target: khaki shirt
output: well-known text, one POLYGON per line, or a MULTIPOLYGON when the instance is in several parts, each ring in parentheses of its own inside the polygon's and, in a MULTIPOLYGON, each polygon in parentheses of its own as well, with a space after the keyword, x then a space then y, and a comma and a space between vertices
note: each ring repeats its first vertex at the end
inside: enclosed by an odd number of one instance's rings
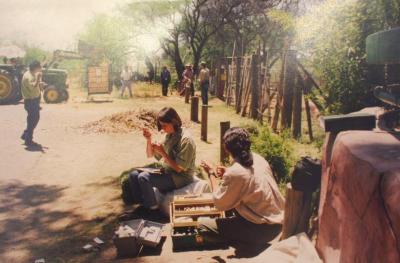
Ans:
POLYGON ((273 177, 272 171, 267 161, 257 154, 253 153, 254 165, 250 168, 246 168, 236 162, 230 167, 226 171, 222 178, 221 186, 213 193, 216 208, 222 211, 234 209, 244 218, 249 221, 258 224, 268 223, 269 224, 283 224, 284 205, 285 201, 279 190, 278 186, 273 177))
MULTIPOLYGON (((178 189, 192 182, 195 169, 196 147, 194 141, 188 131, 182 129, 174 134, 167 134, 163 146, 165 151, 168 155, 170 159, 174 160, 178 165, 185 170, 179 173, 178 173, 166 164, 164 166, 166 173, 171 174, 175 184, 178 189)), ((155 157, 159 160, 161 157, 156 155, 155 157)))
POLYGON ((32 74, 29 70, 25 72, 22 78, 22 85, 21 89, 22 95, 24 99, 34 99, 40 97, 40 90, 39 85, 35 87, 35 86, 37 79, 35 75, 32 75, 32 74))
POLYGON ((209 69, 207 68, 203 69, 201 69, 199 75, 199 80, 200 84, 204 84, 202 83, 207 82, 209 81, 209 74, 210 76, 209 69))

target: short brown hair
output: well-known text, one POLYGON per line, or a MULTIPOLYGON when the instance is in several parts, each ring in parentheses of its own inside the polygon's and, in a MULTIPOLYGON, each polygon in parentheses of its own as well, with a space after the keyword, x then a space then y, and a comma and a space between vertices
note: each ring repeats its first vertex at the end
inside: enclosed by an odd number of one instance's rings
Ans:
POLYGON ((158 113, 157 118, 157 127, 159 131, 162 129, 160 122, 169 123, 171 123, 173 126, 175 131, 179 131, 177 130, 181 129, 182 123, 181 119, 175 109, 174 109, 170 107, 165 107, 158 113))

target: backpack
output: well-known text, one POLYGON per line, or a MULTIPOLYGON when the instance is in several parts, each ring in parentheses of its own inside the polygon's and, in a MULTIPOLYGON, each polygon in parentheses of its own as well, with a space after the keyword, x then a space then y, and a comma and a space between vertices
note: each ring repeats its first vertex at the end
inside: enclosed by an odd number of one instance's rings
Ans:
POLYGON ((296 164, 294 170, 292 174, 292 179, 291 184, 294 190, 305 192, 313 192, 320 188, 321 180, 322 169, 321 160, 315 159, 307 156, 300 159, 296 164))

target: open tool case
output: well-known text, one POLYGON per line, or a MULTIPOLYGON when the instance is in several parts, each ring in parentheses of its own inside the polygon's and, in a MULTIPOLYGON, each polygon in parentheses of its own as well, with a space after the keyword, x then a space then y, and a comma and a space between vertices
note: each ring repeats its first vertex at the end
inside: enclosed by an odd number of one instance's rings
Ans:
POLYGON ((121 222, 119 229, 115 233, 113 240, 115 246, 117 250, 118 257, 134 257, 138 256, 143 246, 156 247, 160 242, 164 226, 163 224, 158 223, 141 219, 132 220, 121 222))
POLYGON ((170 208, 171 235, 173 244, 173 250, 186 250, 192 248, 208 247, 207 248, 219 247, 222 245, 207 241, 203 236, 206 232, 201 232, 198 228, 198 218, 202 217, 217 218, 225 218, 225 212, 219 211, 216 209, 211 195, 190 196, 190 195, 174 196, 174 201, 171 203, 170 208))

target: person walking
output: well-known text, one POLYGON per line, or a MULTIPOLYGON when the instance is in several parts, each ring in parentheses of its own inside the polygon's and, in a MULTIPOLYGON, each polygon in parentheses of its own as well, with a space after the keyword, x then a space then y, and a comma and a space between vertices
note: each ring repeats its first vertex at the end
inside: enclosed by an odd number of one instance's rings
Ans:
POLYGON ((208 105, 208 95, 209 83, 209 79, 210 73, 208 68, 207 67, 205 62, 201 62, 201 69, 199 73, 199 81, 201 92, 201 96, 203 105, 208 105))
POLYGON ((24 107, 27 112, 27 126, 22 135, 21 139, 25 141, 25 145, 30 146, 39 145, 33 141, 33 136, 34 130, 39 122, 40 116, 40 108, 41 90, 40 88, 42 76, 42 69, 39 61, 36 60, 29 64, 29 70, 25 72, 22 78, 21 92, 24 99, 24 107))
POLYGON ((160 80, 161 78, 162 90, 162 94, 163 96, 167 96, 168 92, 168 88, 171 81, 171 76, 169 71, 167 67, 165 66, 164 66, 161 73, 160 80))
POLYGON ((130 98, 132 98, 133 97, 131 87, 131 83, 132 73, 128 66, 125 66, 120 75, 122 84, 121 91, 121 98, 123 98, 125 89, 127 88, 129 92, 130 98))

